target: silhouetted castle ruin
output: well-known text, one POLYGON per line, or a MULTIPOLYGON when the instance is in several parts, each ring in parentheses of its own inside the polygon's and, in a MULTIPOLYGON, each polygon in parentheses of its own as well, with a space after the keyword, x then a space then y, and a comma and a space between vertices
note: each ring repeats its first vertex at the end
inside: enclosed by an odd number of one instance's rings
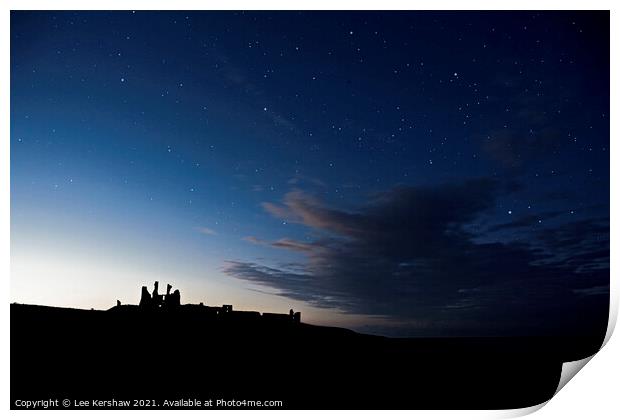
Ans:
POLYGON ((146 286, 142 286, 141 297, 139 307, 144 310, 155 310, 160 309, 173 310, 177 309, 181 306, 180 301, 180 291, 177 289, 171 294, 172 285, 168 284, 165 296, 160 295, 158 292, 158 281, 155 281, 152 296, 148 291, 146 286))
MULTIPOLYGON (((140 302, 137 309, 142 312, 163 312, 170 311, 188 313, 200 314, 210 319, 216 319, 230 321, 263 321, 271 323, 290 323, 299 324, 301 321, 301 313, 290 309, 288 314, 263 312, 262 314, 256 311, 234 311, 232 305, 226 304, 220 307, 204 305, 201 301, 198 305, 192 304, 181 305, 180 297, 180 293, 178 289, 171 293, 172 286, 168 283, 165 295, 159 294, 159 282, 155 281, 152 294, 148 290, 147 286, 142 286, 140 302)), ((119 309, 123 307, 117 299, 117 304, 115 308, 119 309)), ((123 305, 127 309, 132 305, 123 305)))

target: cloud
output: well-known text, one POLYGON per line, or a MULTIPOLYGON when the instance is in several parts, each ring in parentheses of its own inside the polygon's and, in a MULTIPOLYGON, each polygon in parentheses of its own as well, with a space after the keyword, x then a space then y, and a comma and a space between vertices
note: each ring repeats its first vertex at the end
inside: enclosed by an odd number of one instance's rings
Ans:
POLYGON ((559 114, 557 99, 574 97, 574 92, 564 84, 557 80, 551 81, 547 87, 549 91, 546 95, 542 95, 536 90, 527 88, 525 79, 520 79, 502 72, 495 81, 496 90, 501 93, 490 101, 496 106, 489 110, 490 115, 497 117, 499 121, 505 121, 508 114, 511 123, 492 126, 483 125, 480 129, 480 144, 483 154, 502 167, 514 170, 522 170, 526 168, 532 168, 534 164, 544 161, 567 145, 566 138, 566 132, 560 128, 567 126, 563 120, 564 116, 559 114), (513 99, 507 104, 499 101, 499 97, 509 97, 513 99))
POLYGON ((267 202, 264 202, 260 204, 263 208, 265 210, 269 213, 277 217, 285 219, 291 218, 293 216, 292 213, 288 212, 286 208, 281 206, 275 205, 271 203, 267 202))
POLYGON ((319 246, 319 245, 307 243, 302 242, 287 238, 282 238, 275 241, 267 241, 259 239, 253 236, 247 236, 242 239, 248 242, 258 245, 263 245, 278 248, 286 249, 294 251, 307 252, 311 252, 316 250, 319 246))
POLYGON ((595 272, 609 267, 609 219, 600 217, 584 220, 580 220, 569 224, 540 231, 533 239, 544 249, 549 250, 547 260, 557 265, 568 268, 577 272, 595 272))
MULTIPOLYGON (((441 325, 454 331, 529 333, 542 330, 567 332, 574 324, 567 312, 574 310, 580 313, 580 325, 584 326, 601 321, 588 298, 598 298, 600 294, 574 292, 591 289, 599 292, 609 281, 609 242, 603 234, 608 230, 603 221, 593 220, 559 225, 554 229, 541 229, 527 240, 484 241, 485 237, 470 231, 467 226, 487 216, 494 207, 497 198, 510 188, 486 178, 429 187, 400 187, 374 195, 365 205, 355 209, 338 209, 327 206, 318 199, 299 190, 288 192, 280 204, 263 203, 263 208, 272 215, 311 229, 316 240, 306 242, 284 238, 272 242, 250 237, 245 239, 254 243, 298 252, 307 259, 302 269, 291 270, 284 266, 272 267, 252 262, 230 261, 223 271, 229 275, 275 289, 277 294, 304 301, 318 307, 331 308, 350 313, 383 316, 420 325, 441 325)), ((514 223, 495 226, 496 233, 523 226, 529 221, 521 220, 514 223)))
POLYGON ((312 275, 300 273, 289 270, 283 270, 275 268, 271 268, 260 264, 234 261, 226 261, 223 271, 227 274, 250 281, 258 285, 270 287, 276 287, 279 282, 286 282, 294 286, 288 291, 282 294, 300 300, 319 301, 319 296, 314 296, 315 290, 311 285, 312 275))
POLYGON ((306 175, 297 174, 297 175, 289 179, 287 182, 289 185, 293 185, 306 184, 312 186, 324 188, 328 188, 328 185, 320 179, 315 177, 306 176, 306 175))
POLYGON ((214 230, 207 227, 200 227, 196 229, 196 230, 204 234, 209 235, 217 235, 217 234, 214 230))
POLYGON ((283 238, 271 243, 271 246, 278 248, 282 248, 302 252, 311 252, 316 251, 317 247, 316 245, 297 241, 287 238, 283 238))
POLYGON ((247 236, 242 238, 245 241, 256 244, 262 244, 266 242, 261 240, 253 236, 247 236))
POLYGON ((489 227, 488 232, 496 232, 506 230, 515 229, 530 228, 537 223, 542 220, 546 220, 554 218, 560 216, 563 212, 553 211, 546 212, 542 212, 537 214, 526 215, 519 218, 511 222, 493 225, 489 227))
MULTIPOLYGON (((518 129, 514 128, 503 128, 490 132, 482 142, 482 150, 494 160, 507 167, 521 167, 537 158, 542 159, 557 150, 561 145, 561 136, 558 128, 545 126, 535 130, 529 131, 522 128, 520 124, 518 129)), ((530 126, 534 123, 526 121, 522 125, 530 126)))
POLYGON ((254 112, 264 115, 271 124, 276 127, 282 128, 299 136, 301 131, 293 120, 278 112, 272 110, 271 106, 265 106, 268 96, 265 92, 259 85, 252 81, 252 77, 229 57, 212 46, 210 54, 216 63, 216 67, 224 81, 240 90, 253 103, 253 107, 254 112))

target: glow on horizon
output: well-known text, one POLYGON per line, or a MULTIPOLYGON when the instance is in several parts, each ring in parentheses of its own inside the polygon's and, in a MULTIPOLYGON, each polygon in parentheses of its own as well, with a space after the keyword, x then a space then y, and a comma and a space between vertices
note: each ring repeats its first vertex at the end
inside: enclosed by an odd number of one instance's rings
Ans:
POLYGON ((306 303, 277 295, 277 290, 251 284, 219 272, 217 263, 201 261, 190 267, 177 266, 171 254, 167 264, 141 261, 136 257, 137 263, 131 263, 131 255, 123 254, 121 246, 113 252, 110 246, 99 244, 99 249, 88 247, 89 243, 66 245, 60 240, 55 247, 49 245, 23 246, 21 239, 14 242, 11 258, 11 302, 52 306, 105 310, 115 305, 118 298, 123 304, 138 304, 140 296, 140 289, 144 284, 151 292, 155 281, 159 281, 161 292, 169 284, 180 290, 183 303, 203 303, 210 306, 233 305, 235 309, 244 310, 287 313, 291 308, 302 313, 302 321, 313 324, 344 327, 356 329, 362 326, 387 324, 384 318, 348 314, 333 310, 312 307, 306 303))
POLYGON ((138 303, 141 285, 170 284, 181 291, 181 301, 273 312, 301 311, 303 322, 363 329, 372 324, 383 325, 386 334, 495 334, 505 326, 507 335, 550 329, 569 332, 573 317, 556 315, 559 307, 580 315, 579 325, 596 325, 605 294, 583 297, 572 290, 604 286, 609 280, 609 74, 606 32, 609 17, 602 13, 536 14, 534 26, 528 13, 456 13, 389 12, 321 13, 143 12, 11 11, 10 143, 11 299, 15 302, 106 309, 117 302, 138 303), (545 45, 544 60, 530 60, 529 47, 545 45), (489 19, 510 33, 499 42, 499 32, 489 32, 489 19), (553 257, 539 265, 541 248, 553 257), (537 299, 515 299, 515 291, 537 299), (550 278, 549 282, 523 280, 550 278))

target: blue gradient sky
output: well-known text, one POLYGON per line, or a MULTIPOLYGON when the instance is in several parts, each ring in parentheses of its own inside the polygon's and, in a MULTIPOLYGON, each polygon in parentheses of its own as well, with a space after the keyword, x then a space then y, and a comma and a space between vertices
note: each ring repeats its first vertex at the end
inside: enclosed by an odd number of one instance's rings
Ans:
POLYGON ((549 302, 540 296, 558 296, 564 308, 595 312, 608 290, 609 150, 609 22, 607 13, 397 13, 125 12, 13 12, 11 19, 11 215, 12 301, 103 309, 116 302, 137 303, 141 285, 158 280, 180 289, 183 301, 269 311, 302 310, 305 321, 396 334, 517 332, 529 327, 535 316, 522 316, 529 295, 531 310, 563 332, 561 310, 548 310, 549 302), (521 289, 511 272, 534 278, 552 278, 551 285, 529 283, 519 304, 506 312, 506 323, 487 326, 483 321, 521 289), (444 269, 460 260, 458 241, 470 248, 470 280, 456 280, 444 269), (389 230, 378 240, 374 228, 398 216, 407 213, 421 224, 389 230), (487 259, 506 261, 502 267, 487 264, 487 259))

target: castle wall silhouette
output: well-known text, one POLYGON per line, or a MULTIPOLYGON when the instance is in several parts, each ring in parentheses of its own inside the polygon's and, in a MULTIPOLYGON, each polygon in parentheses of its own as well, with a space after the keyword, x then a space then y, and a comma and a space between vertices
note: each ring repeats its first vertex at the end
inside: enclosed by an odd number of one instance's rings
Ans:
MULTIPOLYGON (((290 309, 288 314, 263 312, 262 314, 256 311, 237 311, 233 310, 233 305, 224 304, 220 307, 204 305, 202 302, 197 305, 193 304, 187 304, 181 305, 180 291, 176 289, 171 294, 172 286, 168 283, 165 295, 159 294, 159 281, 154 281, 153 293, 149 293, 147 286, 142 286, 140 301, 138 307, 139 310, 145 312, 186 312, 201 313, 205 315, 209 315, 213 318, 238 321, 254 321, 261 320, 272 323, 290 323, 299 324, 301 321, 301 313, 290 309)), ((121 302, 117 300, 117 308, 122 308, 121 302)))

